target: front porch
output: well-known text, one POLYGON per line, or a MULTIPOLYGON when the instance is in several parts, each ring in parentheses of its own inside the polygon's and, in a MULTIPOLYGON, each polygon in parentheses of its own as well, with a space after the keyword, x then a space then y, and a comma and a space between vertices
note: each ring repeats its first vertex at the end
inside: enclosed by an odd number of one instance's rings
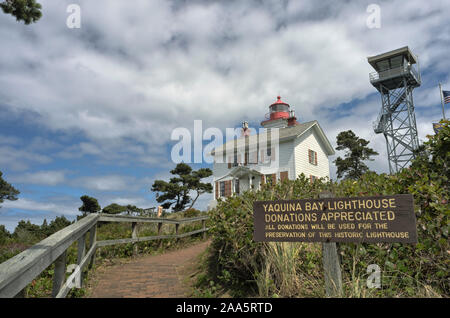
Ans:
POLYGON ((237 166, 224 176, 216 179, 213 185, 214 191, 214 199, 216 200, 221 197, 228 197, 234 195, 238 195, 250 189, 259 189, 261 185, 262 177, 261 179, 262 174, 255 170, 245 166, 237 166))

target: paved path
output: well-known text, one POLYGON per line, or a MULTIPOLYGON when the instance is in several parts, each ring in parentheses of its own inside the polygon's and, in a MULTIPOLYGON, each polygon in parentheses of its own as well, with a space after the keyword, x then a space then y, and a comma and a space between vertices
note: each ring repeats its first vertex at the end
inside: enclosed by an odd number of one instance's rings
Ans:
POLYGON ((185 297, 187 292, 186 287, 183 286, 180 271, 194 262, 195 258, 206 249, 210 242, 206 241, 186 248, 181 250, 171 251, 160 255, 140 257, 128 263, 107 267, 104 272, 100 273, 95 280, 99 282, 93 287, 90 297, 98 298, 147 297, 154 298, 185 297))

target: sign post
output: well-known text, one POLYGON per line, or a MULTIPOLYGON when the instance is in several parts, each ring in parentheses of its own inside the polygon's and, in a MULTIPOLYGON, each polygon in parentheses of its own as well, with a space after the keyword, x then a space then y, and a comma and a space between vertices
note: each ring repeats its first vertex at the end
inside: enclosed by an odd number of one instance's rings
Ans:
MULTIPOLYGON (((337 246, 336 242, 323 242, 322 245, 322 253, 324 273, 326 295, 329 297, 340 297, 343 295, 342 288, 342 278, 337 246)), ((332 198, 334 194, 330 193, 322 193, 318 196, 321 198, 332 198)))

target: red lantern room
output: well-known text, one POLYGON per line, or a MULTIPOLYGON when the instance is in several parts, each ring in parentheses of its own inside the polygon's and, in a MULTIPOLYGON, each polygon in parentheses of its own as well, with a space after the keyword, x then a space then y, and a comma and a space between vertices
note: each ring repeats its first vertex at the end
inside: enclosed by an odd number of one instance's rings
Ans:
POLYGON ((269 112, 266 116, 266 120, 260 123, 263 127, 272 128, 283 128, 288 126, 292 126, 298 123, 295 116, 294 111, 290 111, 290 105, 282 101, 280 96, 277 96, 277 101, 269 106, 269 112))

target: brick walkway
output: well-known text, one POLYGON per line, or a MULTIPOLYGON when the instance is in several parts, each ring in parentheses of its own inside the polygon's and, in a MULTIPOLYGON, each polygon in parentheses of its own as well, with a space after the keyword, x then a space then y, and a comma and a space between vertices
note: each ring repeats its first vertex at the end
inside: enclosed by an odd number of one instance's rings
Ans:
POLYGON ((192 264, 197 256, 204 251, 210 242, 207 241, 179 250, 168 252, 164 254, 153 256, 146 256, 135 259, 128 263, 107 267, 103 273, 100 273, 96 279, 98 281, 97 285, 93 287, 90 297, 97 298, 118 298, 127 297, 138 298, 147 297, 154 298, 185 297, 187 291, 182 282, 183 277, 181 277, 180 272, 186 266, 192 264))

